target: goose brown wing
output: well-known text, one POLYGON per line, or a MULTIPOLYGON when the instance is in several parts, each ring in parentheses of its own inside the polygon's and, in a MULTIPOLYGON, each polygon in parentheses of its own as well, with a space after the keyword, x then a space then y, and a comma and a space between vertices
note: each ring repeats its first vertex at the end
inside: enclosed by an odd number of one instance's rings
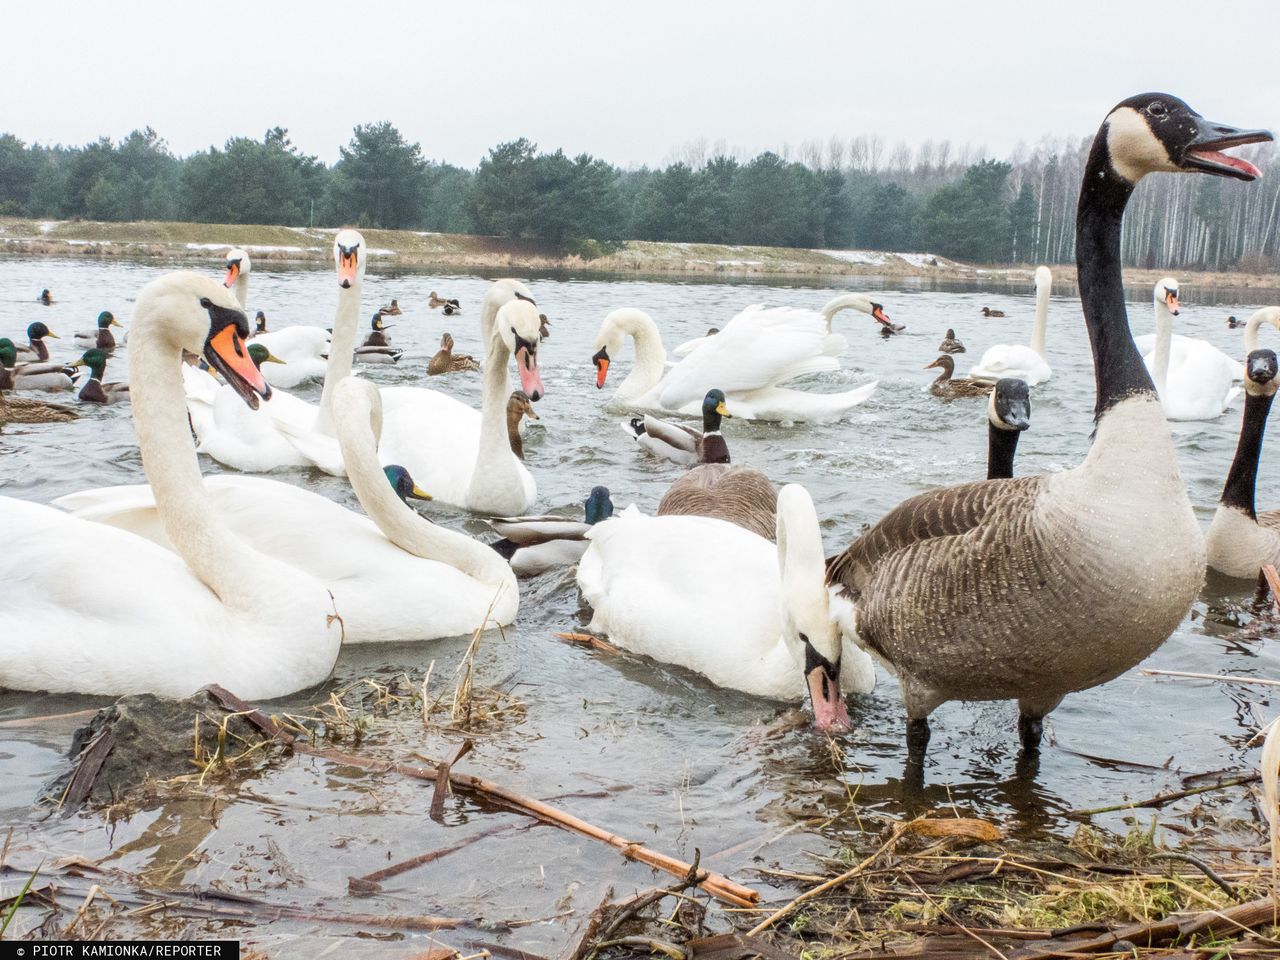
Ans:
POLYGON ((692 469, 670 487, 658 506, 657 515, 693 515, 719 518, 735 524, 773 541, 776 531, 777 492, 769 479, 759 470, 741 465, 703 464, 692 469))

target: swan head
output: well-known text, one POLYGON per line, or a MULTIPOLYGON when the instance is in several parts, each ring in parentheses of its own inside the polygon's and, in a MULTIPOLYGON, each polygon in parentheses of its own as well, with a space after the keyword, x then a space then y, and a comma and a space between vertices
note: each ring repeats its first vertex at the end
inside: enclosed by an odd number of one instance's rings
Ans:
POLYGON ((585 522, 589 525, 594 525, 613 516, 614 507, 609 490, 606 486, 599 485, 592 488, 584 504, 585 522))
POLYGON ((1034 275, 1034 282, 1037 290, 1052 288, 1052 273, 1049 267, 1041 265, 1036 268, 1034 275))
POLYGON ((1002 378, 996 382, 988 403, 988 422, 997 429, 1019 432, 1029 429, 1031 409, 1028 384, 1023 380, 1016 378, 1002 378))
POLYGON ((514 357, 522 388, 531 400, 536 401, 542 398, 545 394, 538 364, 537 351, 541 339, 542 319, 533 300, 518 291, 514 291, 514 297, 499 308, 495 320, 497 332, 510 354, 514 357))
POLYGON ((16 346, 10 338, 0 338, 0 366, 10 368, 15 366, 17 357, 17 353, 16 346))
POLYGON ((267 332, 267 321, 264 311, 258 310, 255 319, 255 327, 254 334, 259 335, 267 332))
POLYGON ((1177 280, 1169 276, 1158 281, 1153 288, 1153 300, 1157 310, 1164 308, 1173 316, 1178 316, 1180 312, 1179 291, 1177 280))
POLYGON ((105 330, 112 326, 123 327, 110 311, 102 311, 99 315, 96 322, 99 329, 105 330))
POLYGON ((352 229, 344 229, 339 231, 335 237, 333 252, 340 288, 350 290, 365 274, 365 245, 363 236, 357 231, 352 229))
POLYGON ((784 487, 778 494, 776 534, 781 588, 783 639, 797 662, 801 663, 817 729, 836 733, 850 728, 850 722, 841 684, 841 639, 839 629, 832 616, 825 581, 825 561, 816 511, 808 491, 797 483, 784 487))
POLYGON ((605 317, 595 340, 592 361, 596 371, 597 388, 602 389, 606 382, 608 371, 612 358, 621 352, 626 334, 619 320, 629 312, 629 308, 623 308, 611 312, 605 317))
POLYGON ((1259 129, 1247 130, 1208 121, 1179 98, 1163 93, 1145 93, 1128 98, 1113 109, 1104 122, 1103 132, 1111 167, 1121 177, 1132 184, 1151 172, 1195 172, 1250 181, 1261 175, 1258 168, 1246 160, 1225 154, 1223 150, 1242 145, 1269 141, 1274 139, 1269 131, 1259 129))
POLYGON ((419 488, 405 467, 393 464, 384 467, 384 473, 399 498, 407 505, 410 498, 423 501, 429 501, 433 499, 431 495, 419 488))
POLYGON ((31 342, 35 342, 45 338, 61 339, 58 335, 54 333, 42 321, 36 321, 29 325, 26 331, 28 338, 31 342))
POLYGON ((225 287, 232 288, 242 275, 247 276, 251 271, 251 261, 247 252, 240 248, 232 248, 226 255, 225 261, 226 265, 226 272, 223 283, 225 287))

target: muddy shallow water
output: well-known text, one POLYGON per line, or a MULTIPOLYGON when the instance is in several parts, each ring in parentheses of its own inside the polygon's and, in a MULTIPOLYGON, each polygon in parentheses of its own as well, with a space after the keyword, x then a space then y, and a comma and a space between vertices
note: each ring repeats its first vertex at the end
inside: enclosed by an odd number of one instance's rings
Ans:
MULTIPOLYGON (((1257 761, 1246 741, 1275 711, 1264 688, 1151 678, 1134 671, 1103 687, 1069 697, 1047 722, 1043 759, 1035 775, 1018 774, 1013 704, 948 704, 936 712, 923 793, 903 787, 904 725, 896 683, 884 673, 874 694, 850 703, 857 729, 832 749, 810 730, 761 736, 786 706, 712 688, 693 674, 628 657, 609 657, 562 643, 551 635, 586 622, 571 577, 552 574, 523 584, 520 619, 504 636, 486 635, 477 658, 476 685, 506 689, 523 704, 523 714, 483 731, 461 769, 560 804, 587 820, 671 855, 693 858, 775 895, 750 869, 778 862, 802 870, 857 838, 862 814, 904 815, 946 805, 1007 824, 1018 837, 1072 831, 1071 809, 1102 806, 1178 788, 1181 774, 1247 766, 1257 761)), ((334 912, 396 912, 539 922, 485 937, 545 954, 570 937, 569 911, 587 913, 611 883, 619 894, 653 883, 653 872, 596 843, 461 800, 449 801, 443 826, 428 820, 425 785, 299 756, 269 765, 211 806, 207 799, 170 800, 109 823, 99 813, 48 819, 31 805, 45 782, 64 770, 72 723, 25 720, 103 704, 103 699, 0 692, 0 824, 12 824, 21 861, 76 854, 129 870, 155 886, 213 885, 334 912), (389 882, 374 899, 350 899, 346 879, 506 824, 519 825, 389 882)), ((829 553, 910 493, 984 475, 986 442, 983 401, 942 403, 924 391, 936 345, 949 325, 968 346, 961 373, 993 342, 1027 342, 1033 313, 1032 293, 887 287, 877 294, 905 335, 883 341, 865 315, 842 313, 836 323, 852 344, 841 373, 811 379, 807 389, 836 391, 879 378, 877 393, 841 423, 812 428, 729 422, 724 430, 735 460, 761 467, 778 483, 803 481, 817 502, 829 553), (1007 319, 981 319, 983 305, 1006 311, 1007 319)), ((632 501, 651 511, 679 468, 646 459, 604 411, 590 359, 591 340, 605 312, 621 305, 643 306, 660 322, 668 348, 756 302, 819 306, 840 290, 806 285, 556 279, 528 281, 553 330, 541 353, 547 394, 525 442, 542 509, 576 509, 592 485, 608 484, 619 509, 632 501)), ((78 424, 7 428, 0 435, 0 494, 44 501, 87 486, 141 481, 128 408, 87 409, 78 424)), ((66 339, 52 342, 56 357, 75 357, 69 336, 109 308, 127 324, 136 292, 160 267, 127 263, 0 259, 0 333, 21 341, 26 323, 41 318, 66 339), (47 309, 31 301, 46 286, 59 301, 47 309)), ((1091 368, 1078 300, 1055 295, 1047 337, 1054 379, 1033 391, 1033 425, 1019 448, 1018 473, 1056 471, 1076 464, 1087 450, 1093 399, 1091 368)), ((405 310, 390 333, 406 354, 396 368, 364 368, 378 382, 419 382, 443 330, 454 333, 459 351, 478 353, 478 305, 488 282, 482 278, 390 273, 375 261, 365 284, 365 315, 395 296, 405 310), (463 300, 465 315, 446 319, 424 305, 430 290, 463 300)), ((1240 632, 1255 616, 1249 585, 1212 580, 1188 619, 1144 667, 1275 678, 1276 644, 1240 632)), ((468 639, 347 648, 327 686, 269 706, 275 711, 304 706, 361 677, 421 679, 434 661, 433 692, 448 686, 468 639)), ((248 311, 265 310, 274 329, 294 322, 329 325, 336 297, 331 272, 263 268, 253 273, 248 311)), ((1172 425, 1192 499, 1207 525, 1235 444, 1239 405, 1217 421, 1172 425)), ((1210 307, 1185 285, 1179 330, 1241 354, 1239 331, 1226 330, 1225 315, 1246 316, 1261 303, 1218 290, 1210 307)), ((457 738, 425 731, 410 709, 376 722, 361 749, 400 759, 444 755, 457 738)), ((245 936, 270 943, 272 955, 314 956, 317 940, 347 931, 306 921, 280 921, 245 936)), ((346 482, 303 470, 275 474, 356 507, 346 482)), ((1280 503, 1280 462, 1265 450, 1258 502, 1280 503)), ((479 377, 460 373, 430 383, 478 405, 479 377)), ((1137 333, 1152 329, 1150 292, 1135 288, 1129 310, 1137 333)), ((433 503, 426 510, 435 520, 481 533, 484 524, 433 503)), ((345 944, 361 954, 406 950, 375 939, 345 944)), ((1125 830, 1124 813, 1096 816, 1103 827, 1125 830)), ((125 376, 125 350, 108 368, 107 379, 125 376)), ((629 355, 615 360, 613 385, 629 370, 629 355)), ((318 398, 317 383, 296 392, 318 398)))

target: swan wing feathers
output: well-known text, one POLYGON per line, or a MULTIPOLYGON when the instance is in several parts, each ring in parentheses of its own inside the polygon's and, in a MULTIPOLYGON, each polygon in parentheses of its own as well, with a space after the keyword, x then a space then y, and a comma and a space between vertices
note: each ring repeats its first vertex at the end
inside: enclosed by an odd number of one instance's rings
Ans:
POLYGON ((1051 378, 1051 369, 1045 360, 1028 346, 1018 344, 1012 345, 1000 344, 988 348, 977 365, 969 373, 969 377, 982 380, 996 380, 1007 377, 1014 377, 1025 380, 1032 386, 1051 378))
POLYGON ((660 402, 665 409, 678 409, 688 403, 700 403, 708 390, 718 388, 730 395, 767 387, 814 368, 815 362, 824 364, 820 369, 830 369, 831 358, 824 358, 823 352, 829 342, 825 318, 819 312, 793 308, 765 308, 753 305, 734 317, 721 331, 671 369, 662 383, 660 402))

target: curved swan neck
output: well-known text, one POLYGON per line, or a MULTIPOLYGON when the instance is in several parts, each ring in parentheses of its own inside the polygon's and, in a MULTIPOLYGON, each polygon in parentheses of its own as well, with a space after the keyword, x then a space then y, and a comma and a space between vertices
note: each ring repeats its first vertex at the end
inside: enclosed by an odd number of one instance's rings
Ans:
POLYGON ((1156 339, 1152 370, 1157 391, 1162 392, 1166 389, 1171 350, 1173 321, 1172 313, 1162 299, 1156 298, 1154 304, 1156 327, 1156 339))
POLYGON ((835 315, 839 312, 846 309, 854 309, 864 313, 870 313, 872 309, 870 300, 865 294, 843 294, 830 300, 820 311, 826 320, 828 333, 832 333, 832 325, 835 315))
POLYGON ((1244 333, 1245 355, 1247 357, 1260 346, 1259 331, 1262 324, 1272 319, 1276 308, 1263 308, 1256 311, 1249 319, 1246 324, 1244 333))
POLYGON ((1013 465, 1021 431, 997 428, 994 423, 988 422, 988 462, 987 479, 1013 478, 1013 465))
POLYGON ((1037 283, 1035 317, 1030 348, 1042 359, 1047 360, 1045 348, 1048 310, 1051 287, 1051 283, 1037 283))
POLYGON ((352 373, 355 346, 358 336, 359 314, 363 277, 362 273, 357 273, 352 285, 346 288, 340 287, 321 398, 315 425, 317 430, 332 436, 334 432, 333 393, 337 384, 352 373))
POLYGON ((482 304, 480 319, 482 341, 485 346, 485 358, 482 371, 481 423, 476 462, 467 499, 481 489, 519 490, 524 486, 518 459, 512 452, 508 437, 506 413, 509 396, 509 381, 508 366, 511 354, 496 327, 497 313, 515 294, 500 282, 491 287, 482 304))
POLYGON ((1238 509, 1256 520, 1255 503, 1255 488, 1260 455, 1264 437, 1267 419, 1273 400, 1273 393, 1251 393, 1246 391, 1242 424, 1236 452, 1226 479, 1221 497, 1221 505, 1238 509))
POLYGON ((335 401, 335 424, 349 480, 362 507, 370 518, 390 541, 410 554, 446 564, 498 590, 517 592, 515 577, 510 567, 497 552, 465 535, 438 526, 422 518, 396 495, 378 460, 377 447, 381 416, 381 401, 376 386, 357 378, 348 378, 339 386, 335 401))
POLYGON ((242 270, 238 274, 233 286, 233 293, 240 305, 242 310, 246 308, 247 304, 247 297, 249 286, 249 271, 242 270))
POLYGON ((1154 392, 1154 387, 1132 338, 1125 306, 1120 255, 1122 217, 1134 186, 1112 169, 1107 143, 1107 130, 1105 124, 1094 140, 1082 182, 1077 214, 1076 237, 1077 272, 1085 320, 1093 356, 1097 392, 1095 410, 1095 421, 1126 397, 1154 392))
POLYGON ((637 309, 625 308, 614 312, 611 317, 618 330, 632 338, 635 352, 635 360, 633 368, 618 389, 617 396, 624 399, 634 398, 647 392, 661 380, 665 372, 666 353, 657 324, 647 313, 637 309))

